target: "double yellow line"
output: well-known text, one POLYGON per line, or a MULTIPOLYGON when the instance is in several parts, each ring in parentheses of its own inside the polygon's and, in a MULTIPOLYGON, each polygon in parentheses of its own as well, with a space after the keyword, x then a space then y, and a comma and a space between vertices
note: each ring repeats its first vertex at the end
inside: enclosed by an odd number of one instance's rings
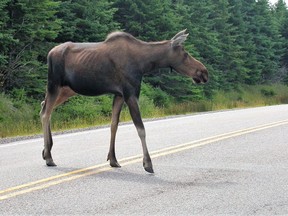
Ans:
MULTIPOLYGON (((0 191, 0 201, 28 193, 46 188, 63 183, 87 176, 92 175, 111 170, 113 169, 106 163, 105 163, 73 171, 32 182, 20 185, 3 190, 0 191)), ((198 147, 213 143, 227 139, 251 133, 283 125, 288 124, 288 120, 280 121, 262 125, 256 127, 252 127, 244 129, 218 135, 203 139, 166 148, 154 151, 150 153, 151 158, 155 158, 179 152, 198 147)), ((142 161, 142 155, 138 155, 129 157, 119 160, 119 163, 123 166, 136 163, 142 161)))

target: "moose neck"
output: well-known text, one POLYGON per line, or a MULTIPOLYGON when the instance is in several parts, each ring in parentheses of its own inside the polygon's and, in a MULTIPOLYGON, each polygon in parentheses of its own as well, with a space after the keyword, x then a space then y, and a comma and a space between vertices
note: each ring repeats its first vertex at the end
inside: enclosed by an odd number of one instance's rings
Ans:
POLYGON ((170 67, 168 59, 168 57, 170 46, 170 42, 168 41, 164 41, 162 42, 152 42, 144 43, 142 49, 142 55, 141 55, 143 62, 146 65, 143 65, 145 68, 143 72, 145 73, 156 69, 170 67))

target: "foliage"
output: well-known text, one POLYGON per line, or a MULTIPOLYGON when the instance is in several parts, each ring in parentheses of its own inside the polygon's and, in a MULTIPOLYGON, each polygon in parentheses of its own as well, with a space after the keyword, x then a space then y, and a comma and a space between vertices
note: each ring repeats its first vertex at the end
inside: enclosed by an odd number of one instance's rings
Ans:
POLYGON ((113 16, 117 9, 112 7, 112 3, 108 1, 104 0, 72 0, 61 0, 61 2, 57 13, 57 17, 62 20, 62 28, 59 33, 57 38, 55 40, 57 43, 69 41, 80 42, 94 42, 99 41, 104 39, 108 33, 115 30, 119 28, 118 23, 113 20, 113 16))
POLYGON ((149 84, 144 83, 142 84, 141 97, 145 96, 151 100, 152 104, 156 105, 158 107, 167 107, 172 101, 172 97, 169 95, 159 87, 154 88, 149 84))
POLYGON ((21 0, 17 1, 7 0, 2 2, 0 8, 3 19, 1 23, 1 56, 0 75, 1 90, 8 92, 13 91, 13 89, 24 88, 29 96, 38 98, 44 84, 44 76, 45 67, 41 61, 46 58, 45 57, 51 41, 57 36, 57 32, 59 31, 61 22, 54 15, 58 7, 58 3, 51 0, 33 0, 29 1, 21 0))
MULTIPOLYGON (((163 69, 151 72, 144 77, 140 103, 148 109, 145 115, 153 110, 170 109, 176 112, 177 104, 190 104, 194 100, 198 104, 202 101, 212 101, 219 96, 219 92, 233 92, 237 91, 244 85, 249 85, 288 83, 288 9, 284 0, 280 0, 274 5, 270 5, 268 0, 221 0, 217 1, 209 0, 198 1, 193 0, 78 0, 0 0, 0 90, 14 102, 3 112, 10 116, 10 110, 22 108, 24 113, 32 106, 35 113, 27 115, 33 121, 38 118, 39 106, 39 101, 43 100, 45 92, 47 75, 46 56, 50 49, 57 44, 67 41, 92 42, 104 40, 108 32, 116 30, 124 30, 145 41, 153 41, 170 39, 179 31, 186 28, 190 35, 185 44, 185 49, 208 67, 210 82, 203 86, 195 86, 191 80, 167 69, 163 69)), ((74 97, 68 104, 58 108, 58 113, 53 118, 65 118, 70 121, 79 122, 87 115, 91 120, 91 124, 96 122, 91 119, 105 118, 111 114, 111 96, 104 96, 99 98, 74 97)), ((261 97, 278 97, 268 89, 264 88, 260 93, 261 97)), ((208 109, 211 104, 207 103, 194 109, 208 109)), ((242 104, 243 100, 236 102, 242 104)))
MULTIPOLYGON (((153 101, 146 95, 142 94, 139 101, 140 105, 141 113, 144 118, 150 118, 161 117, 167 115, 171 115, 191 113, 195 112, 212 111, 224 109, 251 107, 288 103, 288 86, 276 84, 278 85, 265 85, 249 86, 251 85, 238 86, 238 89, 229 91, 219 90, 214 93, 213 99, 207 100, 176 102, 170 101, 168 105, 164 107, 154 106, 153 101)), ((65 105, 58 107, 52 116, 52 127, 53 131, 70 129, 74 128, 91 127, 97 125, 109 124, 111 119, 111 108, 112 98, 109 96, 103 96, 98 98, 92 97, 86 97, 78 96, 70 99, 65 105)), ((9 136, 33 134, 37 134, 41 132, 41 127, 39 119, 40 104, 28 104, 24 102, 20 102, 11 98, 6 95, 0 94, 0 138, 9 136)), ((131 121, 127 107, 125 106, 121 113, 121 121, 131 121)), ((143 90, 153 88, 145 86, 143 90)))
MULTIPOLYGON (((39 118, 35 111, 34 107, 24 102, 15 101, 15 100, 8 97, 3 94, 0 94, 0 138, 2 137, 20 135, 29 134, 39 130, 40 126, 39 118)), ((39 114, 39 109, 38 112, 39 114)))
POLYGON ((279 0, 275 6, 274 5, 272 13, 273 11, 274 22, 278 29, 282 38, 281 44, 277 44, 282 52, 282 55, 281 52, 279 56, 281 59, 281 68, 279 72, 276 77, 276 81, 280 80, 284 80, 285 83, 288 84, 288 13, 287 6, 284 0, 279 0))
POLYGON ((126 31, 143 40, 162 40, 167 39, 171 36, 171 32, 176 33, 179 29, 179 18, 176 13, 174 13, 171 0, 145 0, 147 1, 139 0, 115 0, 115 6, 117 10, 115 14, 115 20, 121 24, 121 28, 126 31))
POLYGON ((279 0, 276 5, 270 6, 267 0, 222 0, 217 2, 210 0, 201 1, 179 0, 151 0, 147 1, 137 0, 115 0, 111 1, 101 0, 62 0, 58 1, 50 0, 16 0, 3 0, 0 4, 0 41, 0 78, 1 90, 7 93, 14 91, 13 89, 25 89, 27 96, 38 99, 42 98, 46 83, 46 54, 53 45, 66 41, 99 41, 104 39, 109 32, 118 29, 122 29, 144 40, 158 40, 169 39, 180 30, 186 28, 190 34, 186 43, 186 49, 194 56, 205 64, 210 71, 210 83, 204 87, 196 87, 180 75, 164 70, 149 74, 144 80, 154 87, 156 92, 163 92, 179 101, 205 98, 212 98, 215 90, 220 89, 227 90, 237 88, 237 85, 245 83, 250 84, 277 82, 285 82, 288 76, 287 72, 281 69, 287 67, 288 51, 288 11, 287 6, 283 0, 279 0))

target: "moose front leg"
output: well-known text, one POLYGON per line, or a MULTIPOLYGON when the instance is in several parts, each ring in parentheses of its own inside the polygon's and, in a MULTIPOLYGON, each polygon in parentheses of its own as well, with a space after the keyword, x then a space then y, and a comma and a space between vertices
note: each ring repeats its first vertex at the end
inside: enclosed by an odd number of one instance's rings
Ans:
POLYGON ((116 134, 118 127, 119 120, 120 114, 124 101, 123 97, 115 95, 113 102, 112 115, 111 130, 111 134, 110 147, 107 159, 107 161, 110 160, 110 166, 113 167, 121 167, 118 162, 116 158, 115 151, 115 144, 116 134))
POLYGON ((127 104, 134 124, 137 130, 139 136, 141 140, 144 158, 143 156, 143 165, 145 170, 150 173, 154 173, 152 165, 152 163, 148 150, 146 143, 146 134, 143 122, 141 116, 138 104, 138 98, 136 97, 131 97, 124 101, 127 103, 127 104))

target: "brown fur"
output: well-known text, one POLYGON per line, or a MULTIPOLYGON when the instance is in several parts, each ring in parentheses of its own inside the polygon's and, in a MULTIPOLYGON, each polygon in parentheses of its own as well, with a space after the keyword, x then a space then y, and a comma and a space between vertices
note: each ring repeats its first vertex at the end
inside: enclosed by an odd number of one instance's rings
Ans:
POLYGON ((77 43, 67 42, 53 48, 48 55, 48 82, 45 100, 41 103, 42 109, 40 113, 43 127, 44 137, 44 145, 43 156, 48 166, 55 166, 51 153, 53 144, 50 126, 50 117, 54 108, 64 102, 70 97, 76 94, 89 95, 95 96, 108 93, 115 95, 113 103, 112 116, 110 148, 108 155, 108 159, 112 167, 119 167, 115 154, 115 139, 119 120, 119 116, 124 102, 128 105, 129 110, 141 141, 144 155, 143 164, 146 171, 153 172, 152 163, 147 148, 145 136, 146 136, 138 105, 138 99, 140 92, 141 83, 143 74, 157 68, 171 67, 181 74, 192 77, 196 83, 205 82, 209 79, 207 70, 203 64, 195 59, 186 52, 182 45, 188 35, 185 30, 180 32, 170 40, 155 42, 145 42, 137 39, 131 35, 123 32, 116 32, 109 34, 104 42, 94 43, 77 43))

